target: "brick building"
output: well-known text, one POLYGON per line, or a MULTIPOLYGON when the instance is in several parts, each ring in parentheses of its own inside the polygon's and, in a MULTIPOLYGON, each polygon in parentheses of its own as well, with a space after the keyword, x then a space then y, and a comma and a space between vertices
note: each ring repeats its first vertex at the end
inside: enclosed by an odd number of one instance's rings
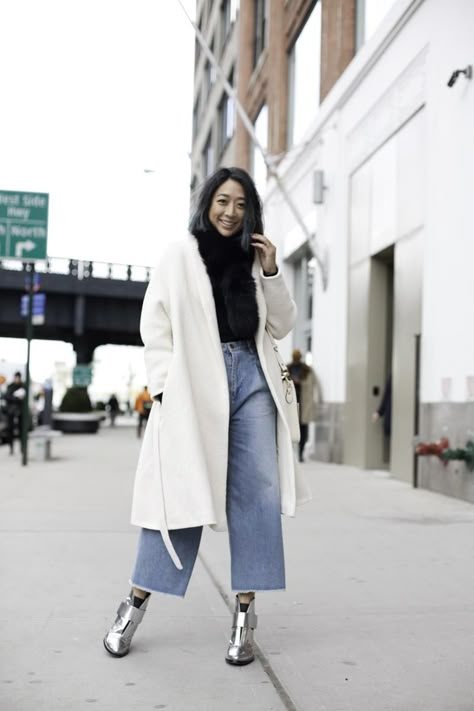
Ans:
MULTIPOLYGON (((270 154, 278 160, 296 141, 304 128, 301 123, 306 117, 313 118, 319 106, 352 59, 357 49, 363 42, 366 19, 372 24, 393 0, 378 0, 378 10, 373 0, 239 0, 197 0, 196 21, 208 44, 215 54, 226 77, 237 92, 238 97, 270 154), (303 76, 298 72, 303 62, 310 71, 310 81, 302 87, 303 76)), ((235 164, 257 173, 262 172, 262 166, 244 126, 235 113, 232 100, 227 97, 213 68, 196 41, 193 123, 192 178, 194 186, 220 164, 235 164)))

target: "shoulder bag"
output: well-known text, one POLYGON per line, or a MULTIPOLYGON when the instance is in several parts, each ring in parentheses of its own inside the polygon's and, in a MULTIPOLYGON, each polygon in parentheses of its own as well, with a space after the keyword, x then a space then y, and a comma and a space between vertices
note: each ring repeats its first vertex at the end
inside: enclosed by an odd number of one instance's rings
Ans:
POLYGON ((270 339, 278 363, 280 368, 283 393, 283 403, 285 411, 287 423, 289 427, 292 441, 297 444, 300 439, 299 410, 299 406, 297 400, 295 386, 288 369, 282 358, 276 343, 270 332, 266 329, 270 339))

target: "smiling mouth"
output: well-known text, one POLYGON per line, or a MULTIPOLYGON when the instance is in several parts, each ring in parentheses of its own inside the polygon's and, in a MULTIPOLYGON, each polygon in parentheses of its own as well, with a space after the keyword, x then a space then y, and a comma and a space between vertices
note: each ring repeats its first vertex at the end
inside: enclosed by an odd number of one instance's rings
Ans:
POLYGON ((235 225, 237 223, 231 223, 221 220, 220 222, 222 226, 228 229, 232 229, 235 225))

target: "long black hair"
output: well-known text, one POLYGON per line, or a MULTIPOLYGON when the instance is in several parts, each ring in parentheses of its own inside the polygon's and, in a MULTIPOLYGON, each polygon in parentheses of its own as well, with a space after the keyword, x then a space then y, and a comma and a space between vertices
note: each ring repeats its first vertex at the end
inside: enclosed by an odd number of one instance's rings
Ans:
POLYGON ((246 171, 237 167, 229 168, 220 168, 206 180, 200 191, 196 207, 191 216, 189 227, 190 232, 195 235, 213 229, 208 216, 214 194, 223 183, 230 179, 236 181, 242 186, 245 196, 245 210, 241 240, 242 249, 249 252, 251 236, 254 232, 262 234, 264 230, 263 223, 262 204, 253 180, 246 171))

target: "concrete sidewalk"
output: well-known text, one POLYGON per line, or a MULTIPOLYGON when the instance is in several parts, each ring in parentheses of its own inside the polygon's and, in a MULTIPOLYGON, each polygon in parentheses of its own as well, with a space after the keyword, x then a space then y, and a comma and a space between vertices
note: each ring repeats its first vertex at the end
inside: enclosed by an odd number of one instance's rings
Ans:
POLYGON ((155 595, 128 658, 112 659, 102 648, 102 637, 128 587, 128 578, 134 555, 137 530, 128 525, 132 482, 139 446, 133 427, 103 428, 98 435, 65 436, 54 442, 55 460, 21 467, 18 457, 9 457, 7 447, 0 447, 0 509, 2 590, 0 654, 0 710, 5 711, 52 711, 162 709, 173 711, 231 711, 235 709, 321 711, 470 711, 474 710, 472 663, 474 647, 474 506, 410 487, 383 476, 337 465, 304 464, 315 499, 286 524, 287 592, 258 595, 260 658, 249 667, 231 668, 223 661, 229 629, 229 561, 226 536, 206 530, 197 566, 185 600, 155 595))

